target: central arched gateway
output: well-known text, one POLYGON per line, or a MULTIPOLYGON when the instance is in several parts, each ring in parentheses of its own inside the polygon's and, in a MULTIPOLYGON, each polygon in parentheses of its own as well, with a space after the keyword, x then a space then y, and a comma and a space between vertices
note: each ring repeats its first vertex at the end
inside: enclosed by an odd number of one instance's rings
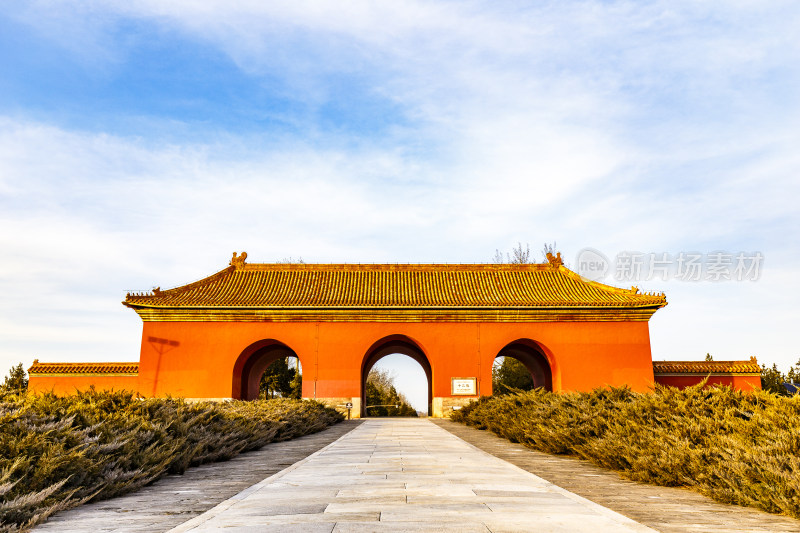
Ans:
POLYGON ((426 376, 428 388, 427 413, 430 417, 432 406, 432 381, 433 371, 430 363, 422 348, 414 341, 407 336, 395 334, 383 338, 375 343, 369 348, 364 356, 361 368, 361 416, 368 416, 366 401, 366 382, 369 372, 378 361, 387 355, 396 354, 406 355, 420 364, 426 376))

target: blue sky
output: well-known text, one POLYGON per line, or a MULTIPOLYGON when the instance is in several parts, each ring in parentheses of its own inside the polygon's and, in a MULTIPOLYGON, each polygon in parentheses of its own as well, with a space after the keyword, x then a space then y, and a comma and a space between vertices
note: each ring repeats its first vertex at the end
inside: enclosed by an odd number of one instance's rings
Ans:
POLYGON ((490 262, 495 250, 529 242, 538 257, 542 242, 556 242, 569 264, 585 246, 605 252, 761 251, 765 258, 761 278, 753 282, 640 282, 642 289, 665 291, 671 304, 651 320, 653 355, 660 359, 757 357, 787 367, 800 359, 793 333, 797 319, 800 170, 800 10, 794 2, 406 2, 206 2, 100 1, 89 4, 54 0, 12 3, 0 16, 0 367, 34 360, 136 360, 140 321, 119 303, 126 290, 175 286, 223 268, 233 250, 246 250, 254 262, 302 256, 308 262, 490 262))

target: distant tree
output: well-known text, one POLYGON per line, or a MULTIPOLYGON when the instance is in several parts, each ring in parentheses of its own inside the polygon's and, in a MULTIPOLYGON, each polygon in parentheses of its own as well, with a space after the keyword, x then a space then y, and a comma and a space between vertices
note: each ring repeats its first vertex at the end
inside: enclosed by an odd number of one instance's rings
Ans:
POLYGON ((294 376, 290 383, 291 388, 290 397, 293 398, 298 399, 302 398, 302 375, 298 367, 295 371, 294 376))
POLYGON ((391 392, 394 388, 384 389, 374 380, 370 380, 368 377, 365 387, 366 412, 367 416, 390 416, 389 405, 396 405, 393 403, 389 404, 392 395, 391 392))
MULTIPOLYGON (((530 245, 526 243, 524 248, 521 243, 519 241, 517 247, 513 248, 510 253, 503 253, 497 248, 491 262, 498 264, 506 263, 513 264, 528 264, 533 262, 530 249, 530 245)), ((543 247, 542 256, 544 264, 548 262, 548 253, 553 256, 557 255, 555 240, 552 244, 544 243, 543 247)))
POLYGON ((394 385, 394 378, 389 372, 373 368, 370 372, 367 377, 365 390, 366 410, 368 416, 417 416, 416 411, 410 404, 406 397, 398 392, 394 385))
POLYGON ((785 377, 787 382, 794 384, 800 383, 800 361, 795 364, 799 367, 796 370, 795 366, 790 367, 788 372, 785 377))
POLYGON ((299 398, 302 390, 302 379, 300 375, 299 368, 291 368, 288 363, 288 357, 283 357, 272 363, 265 371, 261 378, 259 389, 259 398, 271 399, 276 397, 291 398, 299 398))
POLYGON ((761 381, 762 389, 768 391, 775 393, 779 395, 787 396, 790 394, 782 384, 788 381, 788 377, 779 370, 776 364, 773 364, 772 368, 768 368, 765 364, 761 366, 761 381))
POLYGON ((509 263, 510 264, 527 264, 532 262, 531 257, 530 246, 526 243, 524 249, 520 241, 517 246, 511 250, 511 253, 504 254, 497 248, 492 261, 497 264, 509 263))
POLYGON ((494 395, 502 395, 511 392, 515 389, 526 390, 532 390, 534 386, 533 378, 527 368, 518 360, 512 357, 501 357, 496 359, 492 369, 492 386, 494 395))
POLYGON ((798 360, 794 366, 790 366, 787 374, 782 373, 774 363, 771 368, 764 365, 761 366, 761 379, 762 389, 781 395, 788 396, 792 394, 782 385, 785 383, 800 384, 800 360, 798 360))
POLYGON ((707 353, 705 357, 705 361, 713 361, 713 358, 711 354, 709 353, 707 353))
POLYGON ((531 259, 530 246, 526 243, 524 250, 520 242, 517 247, 512 249, 511 255, 509 259, 509 263, 514 264, 527 264, 532 262, 531 259))
POLYGON ((8 374, 5 378, 2 388, 7 391, 18 392, 26 392, 28 385, 28 379, 22 363, 17 364, 19 365, 12 366, 8 374))

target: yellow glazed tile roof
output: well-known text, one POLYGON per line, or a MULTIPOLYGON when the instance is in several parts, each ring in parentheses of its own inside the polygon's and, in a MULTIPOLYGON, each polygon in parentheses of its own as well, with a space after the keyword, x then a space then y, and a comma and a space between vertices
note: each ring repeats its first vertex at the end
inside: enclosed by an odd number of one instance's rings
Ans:
POLYGON ((755 358, 745 361, 653 361, 654 372, 656 375, 663 374, 729 374, 733 373, 738 374, 760 374, 761 370, 755 358))
POLYGON ((518 265, 501 264, 245 264, 243 260, 233 260, 231 266, 202 280, 165 291, 157 288, 151 293, 127 294, 124 304, 134 308, 232 308, 474 308, 559 307, 661 308, 667 303, 664 294, 640 294, 637 289, 623 289, 585 280, 562 265, 560 259, 553 258, 550 263, 518 265))
POLYGON ((35 359, 33 364, 28 370, 29 375, 68 374, 103 374, 126 375, 138 375, 139 362, 109 362, 87 363, 42 363, 35 359))

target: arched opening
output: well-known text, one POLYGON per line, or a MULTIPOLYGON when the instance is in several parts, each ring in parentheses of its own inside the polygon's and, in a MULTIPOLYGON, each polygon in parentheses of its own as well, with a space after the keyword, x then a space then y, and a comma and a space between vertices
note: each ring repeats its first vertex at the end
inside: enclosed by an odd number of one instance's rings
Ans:
POLYGON ((260 379, 258 398, 263 399, 286 398, 300 399, 302 396, 302 366, 296 356, 286 355, 273 361, 263 373, 260 379))
POLYGON ((234 366, 232 390, 232 399, 253 400, 258 399, 261 380, 268 368, 277 361, 287 358, 295 358, 297 362, 297 368, 300 369, 299 357, 292 349, 277 340, 267 339, 251 344, 239 356, 234 366))
POLYGON ((496 356, 493 365, 493 394, 502 394, 512 388, 519 388, 526 390, 537 388, 543 388, 548 391, 552 391, 552 373, 550 365, 542 349, 533 341, 525 339, 520 339, 505 346, 496 356))
POLYGON ((367 379, 374 366, 383 358, 395 354, 399 354, 409 357, 421 367, 427 382, 426 404, 423 410, 430 417, 432 398, 432 369, 429 361, 421 348, 410 338, 400 335, 394 335, 384 338, 372 345, 365 355, 361 369, 361 417, 370 416, 370 406, 367 402, 367 379))

